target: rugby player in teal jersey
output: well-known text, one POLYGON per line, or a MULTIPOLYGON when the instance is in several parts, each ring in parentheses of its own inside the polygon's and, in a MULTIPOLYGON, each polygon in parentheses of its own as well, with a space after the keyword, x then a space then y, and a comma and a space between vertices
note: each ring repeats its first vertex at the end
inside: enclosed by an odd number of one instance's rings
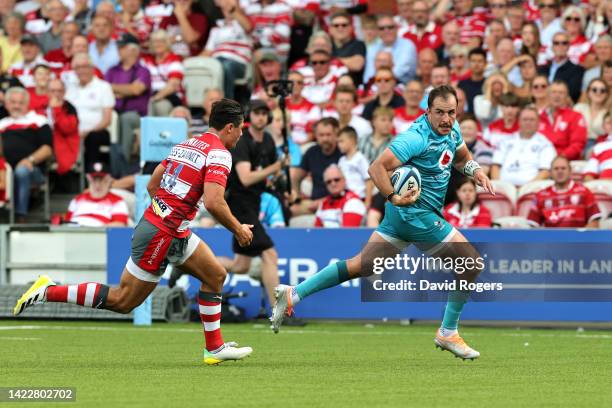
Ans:
MULTIPOLYGON (((430 91, 427 113, 418 118, 409 129, 396 137, 388 148, 370 166, 369 173, 375 185, 388 200, 383 221, 372 235, 361 252, 354 257, 328 266, 296 286, 279 285, 276 290, 276 303, 271 320, 273 330, 277 333, 285 316, 293 314, 293 307, 308 296, 351 279, 369 276, 374 272, 372 267, 375 257, 393 257, 412 242, 430 256, 475 258, 479 255, 462 234, 444 219, 441 212, 451 173, 451 165, 466 176, 473 177, 476 183, 490 193, 494 193, 490 180, 472 156, 462 138, 456 118, 457 112, 457 94, 451 86, 441 86, 430 91), (421 190, 411 189, 401 196, 395 193, 389 175, 396 168, 406 164, 414 165, 421 174, 421 190)), ((468 346, 458 333, 458 323, 460 315, 469 295, 468 291, 457 289, 449 293, 442 323, 434 339, 436 346, 464 359, 474 359, 480 357, 480 353, 468 346)), ((473 282, 481 271, 475 268, 456 275, 457 280, 473 282)))

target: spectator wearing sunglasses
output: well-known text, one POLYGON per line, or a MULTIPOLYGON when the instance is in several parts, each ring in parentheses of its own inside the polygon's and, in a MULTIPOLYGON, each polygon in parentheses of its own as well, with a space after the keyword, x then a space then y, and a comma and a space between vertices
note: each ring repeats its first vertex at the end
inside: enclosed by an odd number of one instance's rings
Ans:
POLYGON ((333 164, 326 169, 323 176, 328 195, 324 197, 317 210, 316 214, 315 227, 333 228, 346 227, 357 227, 361 226, 366 213, 366 207, 359 197, 353 192, 346 189, 346 180, 341 170, 337 165, 333 164))
MULTIPOLYGON (((605 34, 598 38, 594 45, 596 65, 589 69, 584 74, 582 84, 582 91, 585 92, 589 83, 594 79, 602 77, 603 69, 604 64, 612 60, 612 36, 609 34, 605 34)), ((611 0, 609 4, 612 4, 611 0)))
POLYGON ((552 48, 554 57, 551 62, 540 69, 541 73, 547 76, 549 82, 558 81, 563 81, 567 83, 570 95, 575 104, 577 102, 581 92, 582 79, 584 74, 584 68, 575 64, 571 61, 568 53, 570 48, 570 38, 568 33, 560 32, 554 35, 552 48))
POLYGON ((603 80, 596 78, 589 83, 586 94, 586 102, 576 104, 573 109, 582 114, 587 124, 587 144, 585 151, 595 144, 597 138, 604 133, 603 123, 605 114, 607 113, 610 107, 610 99, 609 89, 607 85, 603 80))
POLYGON ((379 39, 368 49, 366 57, 366 66, 364 76, 364 82, 366 82, 375 75, 374 63, 375 57, 380 50, 386 50, 392 53, 394 62, 393 71, 394 75, 400 83, 405 83, 414 78, 416 74, 416 67, 417 57, 416 48, 413 42, 407 39, 398 36, 398 27, 392 15, 388 14, 381 14, 377 19, 377 26, 379 33, 379 39))
POLYGON ((373 113, 379 106, 390 107, 394 109, 399 108, 405 105, 404 98, 397 93, 396 94, 395 88, 397 83, 390 68, 382 68, 377 70, 376 74, 374 78, 377 86, 377 95, 375 99, 365 104, 362 115, 365 120, 372 120, 373 113))
POLYGON ((539 4, 540 18, 536 22, 540 31, 540 42, 549 49, 551 49, 553 37, 557 32, 563 31, 561 24, 561 20, 558 16, 559 10, 559 0, 540 0, 539 4))
POLYGON ((333 48, 332 51, 332 56, 339 59, 348 69, 355 84, 358 85, 362 82, 365 63, 366 47, 364 42, 355 38, 352 23, 352 16, 343 10, 332 14, 329 32, 331 36, 333 48))
POLYGON ((594 65, 594 58, 592 54, 593 44, 585 37, 584 32, 586 25, 586 16, 584 12, 581 8, 574 6, 569 6, 564 11, 561 18, 562 29, 568 34, 570 42, 569 46, 568 55, 571 62, 578 65, 579 64, 589 67, 594 65))

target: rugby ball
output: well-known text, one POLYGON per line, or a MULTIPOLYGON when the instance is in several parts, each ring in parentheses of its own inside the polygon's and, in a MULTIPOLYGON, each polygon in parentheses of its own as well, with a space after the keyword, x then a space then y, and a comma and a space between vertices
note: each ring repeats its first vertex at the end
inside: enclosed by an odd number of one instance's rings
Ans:
POLYGON ((409 165, 403 165, 394 170, 391 176, 391 183, 394 189, 394 192, 399 195, 402 195, 408 191, 416 187, 416 191, 420 191, 421 187, 421 177, 420 173, 416 167, 409 165))

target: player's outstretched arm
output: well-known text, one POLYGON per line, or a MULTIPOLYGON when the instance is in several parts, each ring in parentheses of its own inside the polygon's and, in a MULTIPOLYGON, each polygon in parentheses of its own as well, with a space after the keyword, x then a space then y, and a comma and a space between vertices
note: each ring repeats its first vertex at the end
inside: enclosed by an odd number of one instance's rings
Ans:
POLYGON ((209 213, 220 223, 235 235, 238 242, 241 246, 246 246, 251 243, 253 236, 251 229, 254 225, 245 224, 241 224, 233 215, 224 197, 225 191, 225 187, 215 182, 204 182, 204 204, 209 213))
POLYGON ((391 197, 390 199, 391 203, 397 206, 405 206, 413 204, 419 198, 419 191, 413 189, 409 190, 401 196, 397 194, 394 194, 394 189, 391 183, 389 174, 395 169, 403 164, 388 147, 386 148, 382 154, 371 164, 368 170, 371 179, 381 193, 385 197, 391 197))
POLYGON ((473 158, 466 144, 464 142, 457 150, 455 154, 454 166, 456 170, 467 176, 472 177, 476 183, 478 185, 482 187, 488 192, 492 194, 496 194, 490 180, 477 162, 473 158))

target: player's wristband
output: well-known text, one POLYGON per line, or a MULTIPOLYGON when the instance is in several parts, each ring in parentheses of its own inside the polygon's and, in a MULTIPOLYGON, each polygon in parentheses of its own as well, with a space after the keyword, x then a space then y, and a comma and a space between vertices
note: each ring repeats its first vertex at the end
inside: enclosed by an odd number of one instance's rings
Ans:
POLYGON ((463 169, 463 174, 470 177, 473 177, 475 172, 477 169, 481 169, 481 166, 474 160, 469 160, 465 165, 463 169))

